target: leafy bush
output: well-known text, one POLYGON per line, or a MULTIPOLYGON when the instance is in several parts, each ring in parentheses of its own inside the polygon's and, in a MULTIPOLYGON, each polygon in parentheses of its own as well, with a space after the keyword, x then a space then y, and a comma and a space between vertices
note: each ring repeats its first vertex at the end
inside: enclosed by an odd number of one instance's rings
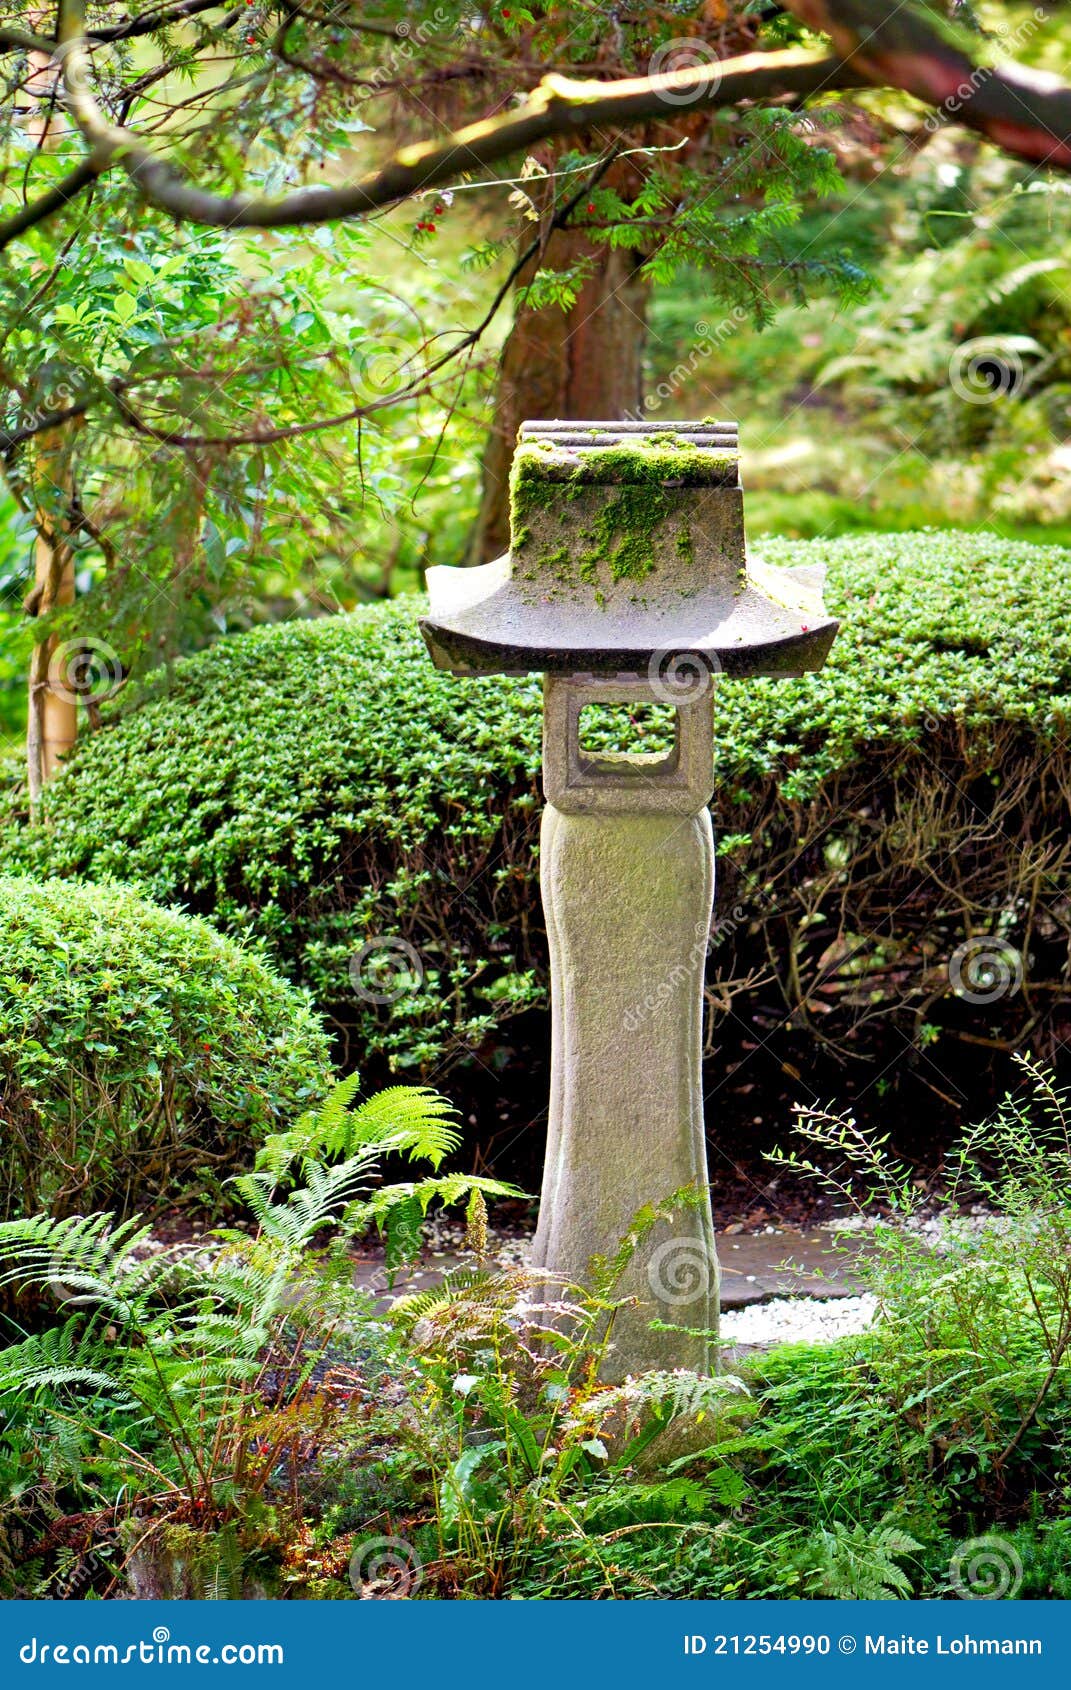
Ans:
MULTIPOLYGON (((718 788, 713 805, 722 853, 709 989, 722 1063, 743 1057, 756 1022, 775 1062, 803 1069, 819 1094, 832 1088, 815 1074, 817 1045, 887 1064, 932 1076, 936 1041, 968 1036, 972 1076, 1035 1014, 1034 1048, 1044 1049, 1049 1005, 1066 989, 1071 838, 1051 824, 1071 789, 1071 758, 1064 743, 1071 695, 1071 635, 1064 609, 1069 553, 978 535, 927 533, 763 546, 771 562, 829 565, 828 598, 843 627, 824 672, 795 681, 722 682, 716 699, 718 788), (946 964, 966 938, 1014 948, 1022 964, 1021 990, 978 1005, 958 991, 946 964)), ((260 934, 291 978, 307 985, 362 1064, 374 1052, 405 1068, 502 1048, 504 1019, 544 1001, 547 963, 536 879, 541 711, 538 680, 458 680, 432 670, 415 627, 416 603, 403 600, 342 617, 255 630, 183 662, 84 742, 48 794, 49 832, 8 829, 7 853, 55 874, 123 877, 161 900, 180 900, 235 934, 260 934)))
POLYGON ((255 956, 198 919, 154 906, 122 887, 0 877, 0 1183, 8 1213, 47 1207, 59 1215, 108 1202, 120 1207, 175 1194, 175 1182, 212 1181, 220 1164, 227 1174, 275 1124, 327 1090, 332 1080, 325 1034, 304 998, 255 956))
POLYGON ((520 1276, 472 1277, 401 1302, 394 1314, 423 1381, 402 1439, 415 1439, 436 1496, 433 1525, 415 1540, 431 1565, 465 1594, 540 1598, 886 1598, 1065 1595, 1071 1419, 1071 1094, 1057 1087, 1050 1072, 1026 1062, 1026 1090, 1008 1096, 993 1118, 965 1133, 954 1151, 954 1201, 984 1199, 993 1211, 983 1227, 952 1220, 936 1235, 912 1225, 921 1202, 909 1169, 892 1164, 882 1143, 839 1116, 809 1111, 802 1126, 835 1160, 827 1178, 864 1173, 897 1222, 876 1227, 871 1250, 852 1261, 879 1301, 873 1328, 830 1345, 793 1345, 761 1353, 742 1364, 743 1379, 652 1373, 601 1390, 594 1376, 600 1359, 594 1300, 558 1289, 521 1292, 520 1276), (565 1304, 573 1314, 568 1335, 560 1329, 565 1304))
POLYGON ((532 1544, 512 1593, 545 1596, 834 1597, 1065 1596, 1068 1586, 1063 1554, 1071 1524, 1067 1452, 1071 1421, 1071 1093, 1056 1086, 1050 1072, 1024 1060, 1025 1089, 1008 1095, 994 1117, 964 1134, 952 1154, 954 1204, 983 1200, 990 1211, 983 1225, 952 1217, 935 1233, 915 1225, 923 1202, 909 1169, 892 1161, 883 1143, 845 1117, 808 1109, 801 1129, 833 1162, 819 1177, 849 1196, 862 1179, 868 1189, 865 1215, 877 1198, 893 1220, 872 1227, 869 1249, 851 1259, 879 1304, 873 1328, 828 1346, 792 1345, 761 1353, 743 1364, 750 1413, 711 1429, 711 1449, 672 1460, 654 1487, 609 1467, 597 1509, 572 1495, 550 1498, 545 1539, 532 1544))
POLYGON ((495 1180, 437 1171, 459 1140, 447 1104, 428 1089, 394 1087, 355 1106, 353 1078, 292 1129, 267 1138, 252 1172, 233 1181, 253 1218, 253 1232, 222 1228, 198 1246, 150 1250, 148 1229, 104 1215, 0 1222, 0 1287, 59 1297, 62 1306, 43 1328, 0 1349, 0 1388, 8 1409, 0 1436, 0 1589, 67 1595, 72 1581, 112 1595, 122 1579, 140 1596, 263 1595, 291 1583, 305 1594, 346 1597, 346 1563, 356 1588, 382 1548, 398 1595, 427 1567, 441 1593, 498 1594, 552 1531, 593 1537, 669 1506, 692 1514, 722 1500, 717 1483, 631 1484, 635 1460, 683 1424, 707 1438, 746 1409, 747 1393, 735 1378, 658 1371, 607 1387, 596 1376, 610 1342, 623 1254, 589 1293, 516 1270, 481 1272, 487 1197, 518 1194, 495 1180), (398 1301, 388 1322, 353 1276, 351 1240, 376 1224, 386 1236, 388 1264, 414 1260, 429 1207, 464 1203, 477 1267, 434 1289, 398 1301), (432 1167, 417 1180, 383 1186, 381 1163, 390 1154, 432 1167), (88 1522, 73 1560, 55 1555, 73 1518, 88 1522), (396 1536, 396 1506, 411 1509, 414 1543, 396 1536))
MULTIPOLYGON (((232 933, 265 937, 288 975, 306 985, 337 1023, 357 1029, 361 1048, 385 1048, 401 1065, 433 1061, 448 1042, 477 1041, 498 1019, 481 991, 508 992, 507 1005, 536 995, 522 977, 531 960, 515 944, 536 898, 530 846, 537 808, 541 699, 539 684, 460 683, 431 669, 415 626, 415 604, 402 601, 349 616, 273 626, 222 642, 144 693, 136 709, 84 743, 52 794, 49 834, 7 843, 54 873, 123 878, 161 901, 179 900, 232 933), (420 953, 422 977, 400 1002, 379 1003, 357 996, 349 969, 367 941, 403 936, 420 953)), ((392 996, 390 979, 380 981, 372 954, 362 977, 373 997, 392 996)))
MULTIPOLYGON (((1071 1096, 1029 1058, 1016 1058, 1027 1089, 1008 1094, 993 1118, 963 1135, 947 1158, 951 1209, 981 1201, 988 1217, 981 1222, 952 1218, 932 1237, 914 1225, 924 1202, 910 1171, 850 1118, 815 1108, 800 1111, 799 1134, 823 1151, 823 1171, 797 1150, 783 1158, 844 1194, 851 1193, 861 1215, 878 1209, 894 1219, 873 1224, 862 1268, 878 1298, 880 1319, 862 1347, 870 1387, 889 1412, 885 1456, 899 1475, 901 1496, 937 1484, 951 1509, 964 1516, 979 1508, 1013 1518, 1034 1490, 1039 1472, 1070 1477, 1064 1455, 1071 1432, 1071 1096)), ((870 1439, 872 1472, 882 1440, 870 1439)))

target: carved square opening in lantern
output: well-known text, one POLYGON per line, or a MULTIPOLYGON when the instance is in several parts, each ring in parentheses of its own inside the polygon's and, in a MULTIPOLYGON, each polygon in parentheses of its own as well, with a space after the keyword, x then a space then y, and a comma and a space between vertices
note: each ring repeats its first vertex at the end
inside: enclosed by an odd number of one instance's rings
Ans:
POLYGON ((699 697, 674 706, 673 743, 667 751, 591 751, 582 744, 581 717, 590 706, 605 704, 643 705, 652 697, 649 682, 634 677, 611 680, 548 676, 544 680, 543 781, 546 800, 564 814, 694 814, 710 800, 713 788, 713 723, 709 699, 699 697))

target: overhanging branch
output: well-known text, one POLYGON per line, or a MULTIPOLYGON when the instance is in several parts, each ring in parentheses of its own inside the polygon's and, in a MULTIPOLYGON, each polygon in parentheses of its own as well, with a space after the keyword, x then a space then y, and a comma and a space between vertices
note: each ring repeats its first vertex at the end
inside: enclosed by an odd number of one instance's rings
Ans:
POLYGON ((50 55, 56 43, 50 38, 5 24, 0 26, 0 52, 35 52, 50 55))
POLYGON ((0 250, 31 228, 42 222, 76 197, 87 187, 97 180, 103 169, 90 158, 81 161, 71 172, 40 197, 0 223, 0 250))
POLYGON ((142 197, 180 220, 231 228, 299 226, 359 217, 488 165, 548 138, 601 125, 616 126, 676 110, 684 90, 693 109, 710 109, 787 93, 809 96, 830 88, 860 85, 854 73, 829 54, 798 48, 775 53, 751 53, 734 59, 651 78, 626 79, 605 83, 548 76, 522 105, 507 113, 471 124, 441 141, 401 148, 381 169, 348 186, 331 189, 314 184, 272 201, 245 193, 220 196, 199 188, 147 147, 135 131, 110 123, 92 92, 88 43, 83 32, 85 0, 66 0, 62 6, 57 56, 63 73, 67 106, 86 140, 98 170, 121 165, 142 197))
MULTIPOLYGON (((890 7, 887 0, 786 0, 786 6, 806 24, 831 36, 835 54, 804 48, 752 53, 659 76, 598 82, 548 75, 516 109, 463 127, 445 139, 403 147, 378 170, 345 187, 307 186, 273 200, 247 193, 219 195, 203 189, 150 148, 134 130, 111 122, 93 94, 90 58, 94 42, 85 25, 85 0, 61 0, 57 51, 68 107, 88 146, 94 171, 121 166, 141 197, 183 222, 237 228, 265 228, 308 225, 360 217, 483 168, 551 137, 656 118, 685 104, 700 112, 785 95, 807 98, 829 90, 869 85, 899 87, 981 134, 1014 156, 1071 170, 1071 87, 1020 66, 979 63, 973 55, 979 42, 914 0, 890 7)), ((183 15, 207 8, 192 0, 183 15)))
MULTIPOLYGON (((1019 64, 978 61, 979 38, 936 15, 933 9, 916 3, 889 4, 887 0, 784 0, 787 9, 810 27, 829 36, 839 56, 850 61, 857 73, 873 86, 894 86, 945 113, 950 121, 969 127, 1014 157, 1071 170, 1071 89, 1056 77, 1029 70, 1019 64)), ((1019 26, 1021 36, 1030 28, 1029 20, 1019 26)))
MULTIPOLYGON (((210 10, 222 10, 221 0, 176 0, 175 4, 154 7, 117 25, 85 29, 87 41, 106 44, 160 31, 172 25, 182 23, 210 10)), ((0 28, 0 52, 20 51, 52 54, 56 45, 55 38, 4 24, 0 28)))

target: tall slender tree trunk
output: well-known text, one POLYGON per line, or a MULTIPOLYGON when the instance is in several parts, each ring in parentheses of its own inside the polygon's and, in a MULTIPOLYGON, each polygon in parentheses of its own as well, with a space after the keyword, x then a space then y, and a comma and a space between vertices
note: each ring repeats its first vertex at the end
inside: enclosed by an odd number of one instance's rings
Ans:
MULTIPOLYGON (((492 430, 484 457, 481 505, 471 538, 467 562, 477 565, 500 555, 509 545, 509 475, 519 424, 527 418, 617 420, 640 403, 648 287, 638 272, 639 257, 633 252, 593 244, 581 229, 554 232, 539 263, 540 270, 566 270, 584 258, 595 262, 575 304, 567 312, 553 305, 537 310, 520 308, 503 350, 492 430)), ((531 282, 531 270, 518 277, 519 288, 531 282)))
MULTIPOLYGON (((61 761, 75 743, 77 732, 77 695, 69 684, 65 664, 56 662, 56 637, 48 636, 35 644, 30 666, 27 729, 27 780, 31 811, 37 815, 42 788, 54 775, 61 761)), ((45 616, 54 609, 75 602, 74 558, 70 547, 56 536, 43 514, 39 512, 35 551, 35 586, 32 594, 37 616, 45 616)))
MULTIPOLYGON (((42 789, 76 741, 78 725, 76 695, 68 686, 64 664, 56 665, 56 637, 50 635, 35 645, 29 674, 26 748, 28 789, 31 813, 37 816, 42 789)), ((35 583, 30 599, 36 616, 46 616, 52 609, 74 603, 76 582, 73 549, 62 537, 60 510, 72 502, 73 484, 58 435, 43 435, 33 444, 35 484, 47 487, 48 505, 56 507, 53 515, 38 498, 35 519, 35 583)), ((28 132, 41 148, 48 147, 58 132, 58 119, 49 104, 55 93, 56 72, 46 54, 32 54, 33 73, 27 80, 25 89, 42 103, 28 121, 28 132)), ((34 27, 40 27, 40 16, 33 14, 34 27)))

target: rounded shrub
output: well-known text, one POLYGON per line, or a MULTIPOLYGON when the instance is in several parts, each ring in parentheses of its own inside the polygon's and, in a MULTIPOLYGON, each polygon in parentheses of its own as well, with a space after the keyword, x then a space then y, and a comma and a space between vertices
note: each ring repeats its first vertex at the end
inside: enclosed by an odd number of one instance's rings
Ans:
POLYGON ((230 933, 262 937, 289 978, 305 986, 353 1045, 345 1054, 362 1065, 370 1049, 386 1052, 399 1066, 431 1064, 460 1041, 479 1043, 506 1005, 539 995, 540 986, 524 977, 526 947, 515 942, 533 912, 532 831, 539 818, 540 682, 459 682, 432 669, 416 628, 417 602, 409 599, 333 618, 271 626, 222 642, 155 680, 129 711, 80 743, 74 758, 48 791, 48 829, 6 839, 12 855, 44 872, 134 883, 159 902, 178 901, 230 933))
MULTIPOLYGON (((960 1100, 945 1049, 982 1073, 993 1052, 1028 1032, 1037 1049, 1067 988, 1071 845, 1066 819, 1071 763, 1065 744, 1071 701, 1070 553, 974 533, 862 535, 831 542, 762 542, 765 557, 784 566, 828 566, 827 600, 843 624, 825 670, 798 680, 722 681, 715 696, 719 886, 708 977, 720 1084, 735 1066, 745 1091, 765 1073, 826 1096, 872 1085, 872 1099, 910 1070, 922 1096, 960 1100), (1008 990, 989 997, 990 969, 1008 973, 1008 990)), ((306 986, 334 1025, 346 1062, 429 1070, 460 1057, 491 1068, 507 1058, 506 1018, 544 1003, 547 959, 538 894, 540 680, 458 679, 433 671, 416 627, 419 602, 402 600, 334 618, 267 627, 220 642, 148 685, 81 745, 48 792, 48 829, 7 828, 10 858, 53 874, 121 878, 206 915, 232 934, 259 934, 290 978, 306 986)), ((542 1023, 527 1017, 524 1050, 538 1052, 542 1023)))
POLYGON ((288 1123, 333 1083, 325 1033, 305 999, 254 955, 201 920, 156 906, 121 886, 0 876, 0 1188, 4 1212, 81 1212, 104 1207, 131 1209, 186 1191, 210 1188, 246 1161, 265 1132, 288 1123))

